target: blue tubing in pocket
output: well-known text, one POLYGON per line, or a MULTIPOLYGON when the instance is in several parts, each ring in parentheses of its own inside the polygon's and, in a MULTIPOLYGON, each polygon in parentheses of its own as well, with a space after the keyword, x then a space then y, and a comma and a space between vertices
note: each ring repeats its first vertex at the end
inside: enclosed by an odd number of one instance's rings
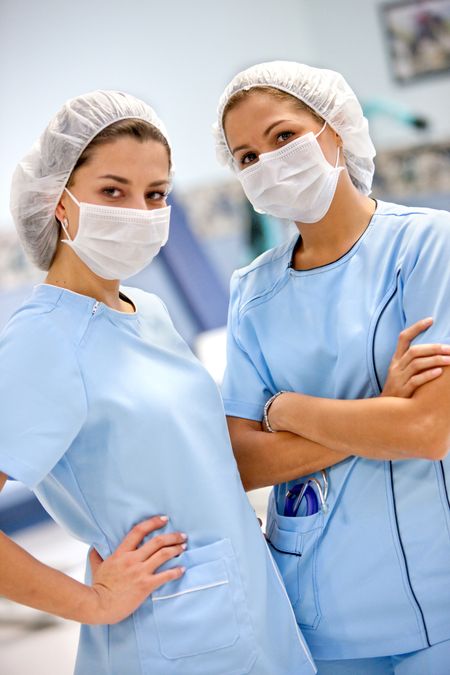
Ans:
POLYGON ((284 516, 293 517, 297 516, 298 511, 303 500, 306 502, 306 513, 302 514, 308 516, 317 513, 319 509, 319 505, 317 495, 313 488, 309 485, 305 488, 303 482, 292 487, 287 493, 284 508, 284 516))

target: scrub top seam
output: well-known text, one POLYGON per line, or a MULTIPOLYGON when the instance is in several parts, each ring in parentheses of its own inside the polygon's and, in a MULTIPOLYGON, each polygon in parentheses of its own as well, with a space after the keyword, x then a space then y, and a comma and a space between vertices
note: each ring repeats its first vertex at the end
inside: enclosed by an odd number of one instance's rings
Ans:
POLYGON ((407 210, 404 212, 399 213, 389 212, 379 213, 375 213, 374 216, 379 217, 391 217, 393 216, 398 217, 402 217, 412 215, 430 215, 425 211, 417 211, 407 210))
POLYGON ((244 401, 240 399, 223 398, 224 403, 225 402, 234 403, 247 406, 262 407, 263 407, 263 404, 251 402, 252 401, 244 401))
POLYGON ((420 630, 420 634, 425 636, 426 646, 430 647, 431 644, 423 610, 414 590, 410 577, 408 561, 401 537, 400 526, 398 520, 394 483, 393 464, 392 460, 387 461, 390 478, 391 490, 393 505, 393 512, 396 526, 397 538, 401 552, 403 561, 403 565, 400 566, 406 574, 407 585, 414 603, 411 603, 411 597, 409 600, 411 606, 415 611, 416 620, 418 621, 418 626, 420 630), (420 614, 422 625, 420 625, 419 618, 420 614), (419 613, 419 615, 417 614, 417 609, 419 613))
MULTIPOLYGON (((76 333, 76 338, 73 343, 73 346, 75 350, 79 347, 81 342, 88 327, 90 322, 91 312, 90 308, 86 312, 86 316, 83 315, 83 321, 80 322, 81 325, 76 333)), ((70 289, 61 289, 61 290, 56 299, 53 309, 64 309, 64 305, 62 301, 64 296, 65 291, 70 289)), ((68 306, 68 312, 72 318, 74 314, 72 307, 68 306)), ((69 336, 68 340, 71 345, 72 343, 69 336)), ((65 334, 64 329, 61 333, 65 334)), ((46 284, 40 284, 44 286, 46 284)), ((81 368, 80 370, 80 376, 81 374, 81 368)))
MULTIPOLYGON (((8 478, 13 478, 18 481, 21 482, 28 487, 33 490, 43 479, 41 476, 36 483, 35 477, 36 471, 35 467, 32 466, 26 462, 19 458, 14 457, 2 451, 2 459, 9 460, 12 467, 17 466, 20 472, 21 468, 28 475, 33 473, 33 479, 32 483, 27 480, 26 482, 17 476, 12 474, 16 473, 8 470, 0 469, 4 473, 8 475, 8 478)), ((48 473, 43 477, 45 478, 48 473)))
MULTIPOLYGON (((75 483, 83 500, 87 510, 90 514, 99 531, 103 536, 107 544, 108 550, 112 553, 109 539, 103 529, 99 524, 97 518, 95 517, 90 505, 86 498, 71 464, 70 459, 66 451, 65 455, 68 468, 69 468, 75 483)), ((75 349, 74 352, 75 360, 77 364, 85 396, 86 410, 86 416, 85 423, 87 419, 89 408, 89 401, 87 389, 82 370, 77 349, 75 349)), ((77 435, 78 436, 84 424, 80 429, 77 435)))
POLYGON ((359 249, 372 232, 374 227, 374 223, 372 219, 364 231, 359 238, 344 254, 334 261, 316 267, 303 270, 297 270, 291 267, 288 268, 290 275, 294 277, 304 277, 323 274, 334 270, 350 261, 358 251, 359 249))
MULTIPOLYGON (((289 281, 290 278, 300 278, 323 274, 331 272, 348 263, 356 254, 365 241, 372 232, 374 227, 373 216, 371 220, 364 231, 359 238, 348 251, 339 258, 331 263, 306 270, 296 270, 288 266, 284 269, 282 274, 278 274, 274 283, 268 288, 250 298, 241 306, 239 305, 239 317, 241 318, 253 307, 259 306, 265 302, 270 301, 276 294, 282 290, 289 281), (284 275, 287 278, 283 279, 284 275)), ((287 254, 286 250, 280 258, 287 254)), ((250 270, 256 271, 260 267, 250 270)), ((263 264, 271 264, 272 261, 263 264)))
POLYGON ((450 498, 447 483, 446 475, 443 464, 443 463, 442 459, 439 463, 441 468, 442 476, 446 495, 447 501, 447 506, 450 512, 450 498))
MULTIPOLYGON (((76 474, 73 469, 70 460, 66 455, 67 466, 78 489, 85 506, 90 515, 98 530, 102 535, 106 543, 110 554, 113 552, 111 547, 109 538, 104 531, 104 530, 100 525, 92 510, 90 505, 86 498, 77 478, 76 474)), ((93 546, 93 543, 88 545, 93 546)))
POLYGON ((440 499, 444 513, 444 518, 446 525, 448 535, 450 541, 450 526, 449 519, 450 507, 450 503, 445 473, 442 461, 437 462, 433 462, 435 469, 438 486, 438 491, 440 499))
MULTIPOLYGON (((138 614, 138 610, 142 607, 144 603, 142 603, 137 609, 132 612, 132 616, 134 635, 138 652, 138 657, 139 667, 141 675, 145 675, 143 668, 143 661, 142 656, 145 652, 141 641, 139 621, 138 614)), ((146 598, 153 603, 152 594, 146 598)))
MULTIPOLYGON (((240 324, 242 316, 240 314, 240 305, 242 296, 240 283, 238 283, 237 288, 238 297, 237 300, 237 316, 235 317, 232 311, 232 324, 231 329, 232 335, 236 341, 236 343, 249 360, 262 382, 269 392, 273 389, 267 385, 259 369, 251 357, 248 351, 244 346, 240 338, 240 324), (233 326, 235 322, 237 326, 233 326)), ((256 404, 241 402, 253 406, 256 404)), ((264 404, 257 404, 260 408, 264 406, 264 404)), ((232 399, 227 399, 231 402, 232 402, 232 399)))
POLYGON ((236 271, 240 280, 244 279, 247 276, 253 272, 255 272, 266 266, 278 261, 284 257, 290 252, 291 252, 298 238, 299 234, 297 232, 296 234, 291 236, 291 237, 288 241, 281 245, 283 248, 279 255, 272 257, 268 260, 262 261, 256 264, 256 260, 249 264, 248 268, 242 268, 236 271))
POLYGON ((383 388, 378 373, 375 358, 375 341, 379 323, 390 302, 395 298, 398 292, 399 280, 401 270, 400 268, 396 270, 395 279, 381 300, 379 305, 369 324, 367 349, 369 361, 369 376, 372 381, 372 371, 375 378, 376 387, 378 388, 378 395, 381 394, 383 388))
MULTIPOLYGON (((10 322, 22 315, 22 307, 18 307, 13 313, 10 317, 6 324, 0 332, 0 336, 3 337, 4 331, 10 327, 10 322)), ((52 303, 49 308, 49 303, 45 303, 46 306, 45 309, 43 306, 40 310, 35 316, 39 317, 47 315, 51 313, 56 309, 56 305, 52 303)), ((44 303, 37 303, 43 305, 44 303)))
POLYGON ((289 281, 289 274, 284 274, 279 276, 273 284, 262 292, 254 296, 245 302, 238 310, 239 321, 253 308, 261 305, 273 299, 278 293, 282 291, 289 281))

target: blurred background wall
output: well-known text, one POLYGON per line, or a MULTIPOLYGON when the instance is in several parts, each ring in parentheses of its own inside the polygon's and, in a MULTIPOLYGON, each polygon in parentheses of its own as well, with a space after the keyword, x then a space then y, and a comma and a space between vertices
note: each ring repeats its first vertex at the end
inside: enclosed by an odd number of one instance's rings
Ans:
MULTIPOLYGON (((450 82, 448 76, 431 77, 407 86, 394 82, 388 56, 379 0, 227 0, 221 3, 214 0, 160 0, 108 0, 67 2, 59 0, 0 0, 0 73, 1 91, 0 126, 0 225, 9 226, 8 193, 10 176, 15 164, 39 134, 57 109, 67 98, 97 88, 123 88, 153 104, 166 122, 174 144, 178 186, 185 188, 226 178, 227 174, 217 166, 210 134, 218 98, 225 84, 240 69, 259 61, 279 58, 296 60, 341 71, 362 99, 383 98, 403 105, 427 118, 430 124, 427 141, 450 137, 450 117, 448 113, 450 82)), ((381 117, 372 124, 378 149, 394 144, 417 143, 417 131, 392 119, 381 117)))

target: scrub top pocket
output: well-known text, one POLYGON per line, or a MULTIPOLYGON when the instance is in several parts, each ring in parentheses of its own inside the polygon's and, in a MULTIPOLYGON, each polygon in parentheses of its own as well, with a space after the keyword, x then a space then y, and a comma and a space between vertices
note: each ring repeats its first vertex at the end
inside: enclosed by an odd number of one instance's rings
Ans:
POLYGON ((256 658, 253 630, 250 621, 236 561, 230 541, 225 539, 201 548, 189 550, 183 554, 181 562, 186 568, 184 575, 179 579, 166 584, 152 594, 155 621, 161 654, 173 662, 178 660, 180 673, 198 675, 243 675, 251 669, 256 658))
POLYGON ((321 616, 319 600, 319 590, 317 586, 316 559, 318 541, 323 530, 323 513, 320 511, 310 516, 303 516, 289 517, 280 515, 277 511, 273 491, 269 503, 267 527, 267 538, 270 550, 280 571, 299 626, 304 628, 315 629, 319 624, 321 616))

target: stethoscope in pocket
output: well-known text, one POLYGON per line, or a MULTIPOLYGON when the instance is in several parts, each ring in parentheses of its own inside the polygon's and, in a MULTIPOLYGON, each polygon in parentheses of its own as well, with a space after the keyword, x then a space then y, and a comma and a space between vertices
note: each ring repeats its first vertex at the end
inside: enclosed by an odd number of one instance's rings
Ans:
POLYGON ((321 470, 323 484, 315 477, 308 478, 304 483, 296 484, 286 492, 284 508, 284 516, 292 517, 299 516, 308 516, 313 515, 321 509, 324 514, 328 511, 328 506, 326 502, 328 494, 328 476, 326 470, 321 470))

